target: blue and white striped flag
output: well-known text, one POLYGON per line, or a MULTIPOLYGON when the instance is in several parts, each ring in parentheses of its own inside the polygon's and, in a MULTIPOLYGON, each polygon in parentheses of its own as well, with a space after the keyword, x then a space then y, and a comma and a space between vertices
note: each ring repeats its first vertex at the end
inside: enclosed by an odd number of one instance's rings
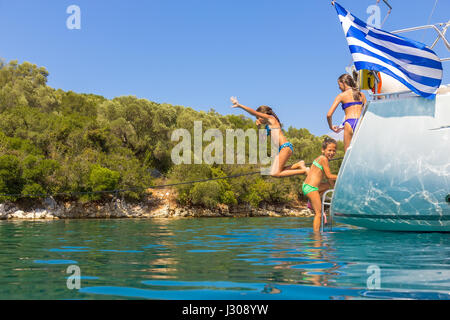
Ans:
POLYGON ((369 26, 335 2, 334 4, 340 20, 357 70, 364 69, 378 71, 388 74, 402 83, 414 92, 419 95, 426 98, 434 98, 437 91, 441 83, 443 74, 442 68, 442 64, 438 56, 424 44, 369 26))

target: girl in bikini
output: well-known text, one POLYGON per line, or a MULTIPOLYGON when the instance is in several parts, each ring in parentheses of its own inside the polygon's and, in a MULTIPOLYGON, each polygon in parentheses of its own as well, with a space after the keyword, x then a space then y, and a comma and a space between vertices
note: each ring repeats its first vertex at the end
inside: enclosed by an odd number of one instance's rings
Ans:
POLYGON ((325 191, 332 188, 337 177, 337 175, 332 174, 329 167, 329 161, 335 156, 337 145, 336 140, 326 137, 322 145, 322 155, 315 159, 305 180, 302 187, 303 194, 308 197, 312 205, 315 215, 313 225, 314 232, 318 232, 320 230, 322 210, 321 205, 321 194, 325 191), (328 180, 327 184, 322 182, 323 174, 328 180))
POLYGON ((255 110, 240 104, 235 97, 231 97, 231 101, 233 104, 232 108, 241 108, 257 118, 256 125, 265 125, 268 137, 270 135, 273 140, 278 138, 279 148, 279 152, 275 159, 270 173, 272 177, 284 177, 305 174, 310 170, 305 165, 304 161, 300 161, 291 166, 284 167, 289 158, 293 153, 293 145, 289 142, 287 140, 283 134, 280 121, 277 116, 269 106, 261 106, 255 110), (272 131, 274 131, 277 130, 276 134, 272 135, 272 131))
POLYGON ((342 92, 335 99, 327 115, 327 120, 331 130, 338 133, 344 129, 344 142, 345 152, 348 148, 362 111, 363 106, 366 104, 366 98, 364 94, 360 92, 352 76, 348 74, 343 74, 338 79, 338 83, 339 87, 342 92), (342 104, 342 108, 345 113, 345 120, 343 124, 344 128, 339 128, 341 127, 332 124, 332 116, 336 109, 341 102, 342 104))

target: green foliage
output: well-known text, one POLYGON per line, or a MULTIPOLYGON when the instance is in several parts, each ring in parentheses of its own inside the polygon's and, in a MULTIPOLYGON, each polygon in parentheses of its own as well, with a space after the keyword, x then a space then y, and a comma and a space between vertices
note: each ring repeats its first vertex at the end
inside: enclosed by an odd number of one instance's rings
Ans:
MULTIPOLYGON (((22 190, 24 182, 22 178, 22 171, 19 160, 16 156, 12 155, 4 155, 0 157, 0 194, 20 194, 22 190)), ((2 196, 0 199, 3 200, 14 200, 18 197, 12 197, 8 196, 4 197, 2 196)))
POLYGON ((205 206, 209 208, 214 208, 220 202, 222 194, 220 185, 215 181, 209 181, 207 182, 195 184, 190 192, 191 199, 194 205, 201 205, 205 206))
MULTIPOLYGON (((120 177, 120 173, 109 169, 108 168, 104 168, 98 165, 94 165, 91 170, 88 181, 88 184, 90 191, 96 191, 94 192, 103 191, 111 191, 117 189, 120 177)), ((88 195, 90 200, 97 200, 101 199, 103 194, 92 194, 88 195)))
POLYGON ((221 202, 227 205, 236 205, 238 202, 234 193, 232 190, 228 190, 221 194, 221 202))
MULTIPOLYGON (((0 194, 17 194, 78 193, 119 189, 131 189, 123 194, 127 199, 138 200, 145 194, 145 188, 152 185, 151 171, 156 169, 170 178, 171 182, 181 182, 224 177, 259 170, 251 165, 174 165, 171 158, 171 150, 179 142, 172 142, 170 136, 175 129, 184 128, 193 133, 194 121, 202 121, 203 131, 213 128, 220 130, 225 138, 227 129, 256 129, 254 121, 243 115, 220 115, 214 110, 197 112, 191 108, 157 103, 131 96, 118 97, 110 100, 94 94, 79 94, 71 91, 55 90, 47 85, 48 70, 27 62, 20 64, 13 60, 9 63, 0 63, 0 194)), ((255 175, 177 186, 179 203, 214 207, 220 204, 234 205, 245 203, 257 206, 263 203, 284 202, 297 199, 304 176, 278 179, 255 175)), ((321 153, 321 145, 323 138, 314 136, 307 129, 296 129, 291 127, 284 134, 295 145, 295 152, 291 158, 292 162, 302 159, 309 163, 321 153)), ((62 198, 80 199, 85 201, 106 199, 108 195, 101 193, 93 196, 75 196, 62 198)), ((343 156, 343 144, 339 141, 337 158, 343 156)), ((341 163, 335 161, 330 167, 336 173, 341 163)), ((18 197, 0 197, 0 201, 17 200, 18 197)), ((249 143, 246 139, 246 151, 248 157, 249 143)), ((210 142, 203 142, 204 148, 210 142)))
MULTIPOLYGON (((124 194, 129 199, 140 199, 145 191, 144 187, 151 184, 151 175, 143 163, 147 151, 152 152, 152 121, 153 107, 159 107, 154 103, 133 97, 126 97, 108 100, 100 96, 55 90, 46 85, 48 73, 45 69, 29 63, 18 64, 16 60, 6 64, 0 64, 0 153, 1 161, 0 193, 16 194, 43 193, 67 193, 93 191, 101 191, 105 188, 134 189, 124 194)), ((0 200, 17 200, 19 197, 4 197, 0 200)), ((170 116, 167 105, 162 112, 170 116)), ((72 199, 80 198, 74 195, 72 199)))
POLYGON ((31 184, 26 184, 23 189, 22 191, 22 195, 26 196, 28 198, 39 198, 46 193, 43 187, 37 183, 33 183, 31 184))

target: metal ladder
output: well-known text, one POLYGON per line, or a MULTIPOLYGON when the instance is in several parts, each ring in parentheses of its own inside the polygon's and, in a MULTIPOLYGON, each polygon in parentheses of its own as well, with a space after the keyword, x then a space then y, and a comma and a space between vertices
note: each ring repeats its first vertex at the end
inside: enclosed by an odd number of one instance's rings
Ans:
POLYGON ((333 193, 334 191, 334 189, 330 189, 325 192, 324 193, 322 197, 322 206, 321 210, 322 214, 321 221, 321 232, 325 231, 324 230, 324 223, 326 220, 325 206, 327 205, 329 206, 330 214, 330 222, 329 220, 330 231, 332 231, 333 221, 333 217, 330 210, 332 202, 332 196, 330 196, 330 200, 328 201, 327 202, 327 197, 328 195, 333 193))

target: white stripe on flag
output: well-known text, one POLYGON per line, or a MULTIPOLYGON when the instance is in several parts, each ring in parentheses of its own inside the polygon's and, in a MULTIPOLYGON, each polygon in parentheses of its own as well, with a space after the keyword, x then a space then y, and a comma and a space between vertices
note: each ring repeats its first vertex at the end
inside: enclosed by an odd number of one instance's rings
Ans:
POLYGON ((410 64, 403 61, 397 59, 384 52, 372 47, 365 43, 355 38, 351 37, 347 37, 348 44, 362 47, 366 49, 371 52, 384 57, 396 63, 405 69, 409 72, 416 74, 420 76, 428 77, 438 79, 442 78, 442 71, 438 69, 427 67, 410 64))
MULTIPOLYGON (((365 33, 366 33, 366 39, 374 43, 396 52, 413 55, 430 59, 437 61, 440 61, 439 57, 438 57, 430 52, 415 48, 392 43, 387 41, 380 40, 369 35, 367 33, 363 28, 356 24, 351 21, 350 20, 349 24, 354 27, 365 33)), ((347 37, 347 31, 346 34, 347 37)))
POLYGON ((374 63, 382 66, 388 69, 392 72, 412 85, 419 90, 428 93, 433 93, 438 89, 436 88, 424 85, 415 81, 408 77, 402 72, 396 68, 374 57, 358 53, 354 53, 356 54, 352 54, 352 56, 355 62, 362 61, 360 62, 365 62, 374 63))

